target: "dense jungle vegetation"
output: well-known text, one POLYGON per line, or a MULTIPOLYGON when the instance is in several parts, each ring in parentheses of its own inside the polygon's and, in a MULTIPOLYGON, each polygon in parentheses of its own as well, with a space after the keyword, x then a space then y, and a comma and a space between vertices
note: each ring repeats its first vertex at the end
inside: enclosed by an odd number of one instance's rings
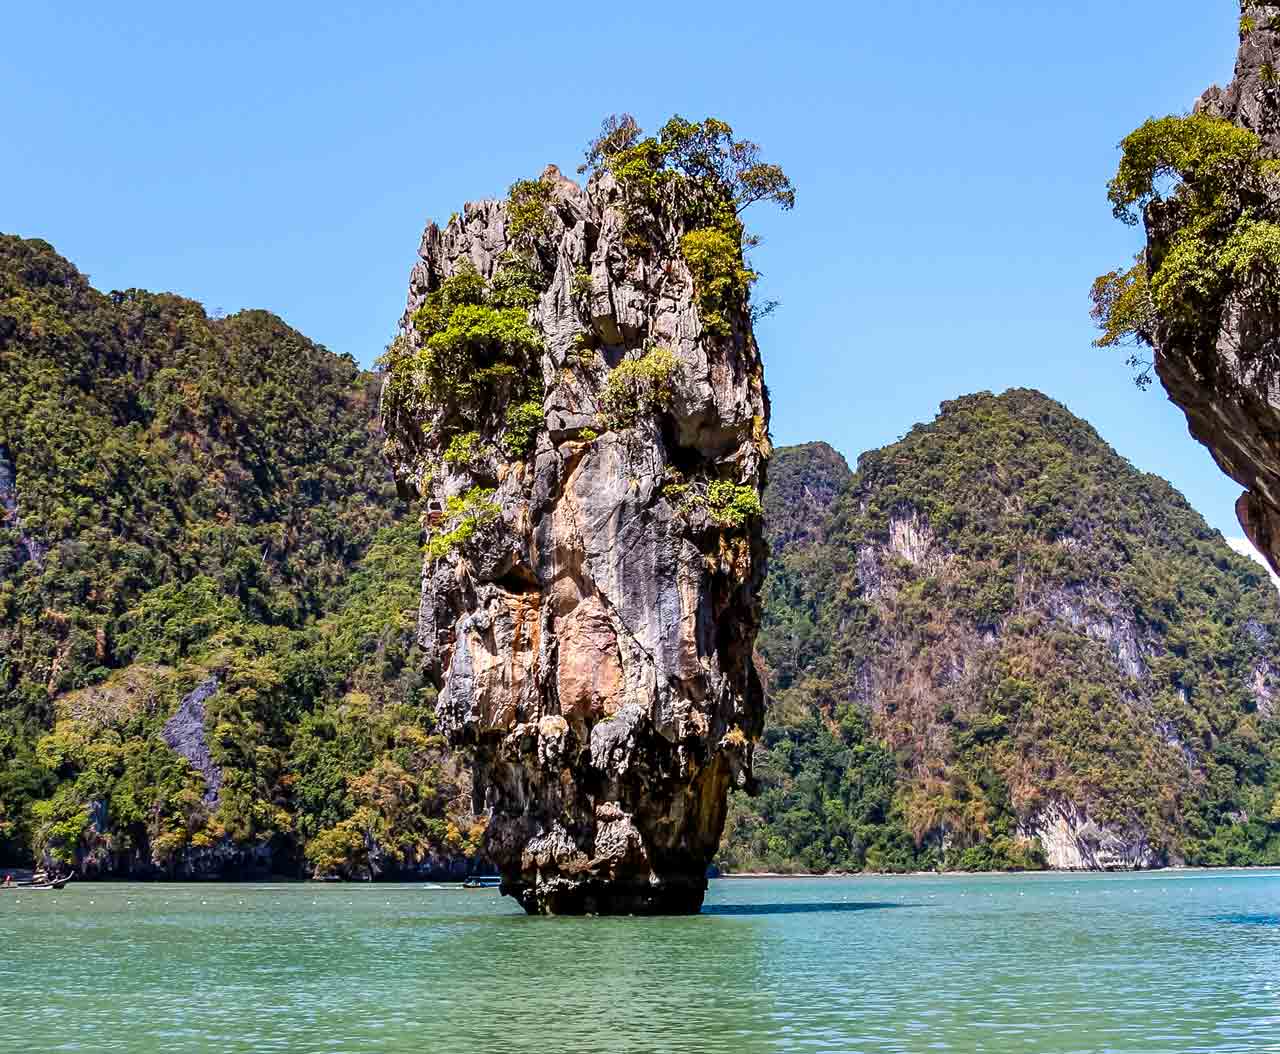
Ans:
MULTIPOLYGON (((136 290, 103 294, 44 243, 0 237, 0 857, 11 865, 45 852, 93 872, 147 874, 402 874, 475 860, 484 829, 470 814, 468 777, 436 735, 413 641, 423 540, 415 514, 396 503, 375 419, 378 380, 260 311, 213 319, 194 301, 136 290), (164 729, 192 698, 203 698, 203 745, 220 778, 212 787, 198 753, 164 729)), ((896 444, 863 456, 856 475, 823 443, 780 450, 772 463, 766 513, 773 547, 761 641, 774 700, 757 764, 761 796, 734 795, 721 865, 781 870, 1036 867, 1044 860, 1028 824, 1049 801, 1070 800, 1115 829, 1143 834, 1165 859, 1209 864, 1280 863, 1280 731, 1272 704, 1280 668, 1280 607, 1262 568, 1234 554, 1167 483, 1132 469, 1083 422, 1037 392, 961 398, 896 444)))
POLYGON ((213 319, 194 301, 135 289, 103 295, 46 243, 0 236, 0 691, 0 859, 15 863, 45 852, 88 869, 176 872, 272 867, 355 873, 471 853, 479 834, 466 814, 461 776, 432 733, 429 694, 416 674, 412 643, 420 552, 417 526, 397 504, 374 421, 379 380, 259 310, 213 319), (205 746, 222 777, 216 797, 197 768, 166 744, 161 729, 184 697, 212 678, 218 687, 206 701, 205 746))
POLYGON ((1038 867, 1044 858, 1027 822, 1052 801, 1073 801, 1099 823, 1150 841, 1158 859, 1210 865, 1280 863, 1280 722, 1273 705, 1280 671, 1280 605, 1262 567, 1236 555, 1167 482, 1135 470, 1067 409, 1036 392, 1014 390, 997 397, 984 393, 945 403, 935 422, 917 426, 900 442, 862 456, 855 476, 822 444, 779 450, 772 465, 765 513, 775 549, 767 585, 766 619, 759 646, 771 673, 772 707, 757 767, 765 789, 758 799, 735 794, 720 861, 729 868, 786 870, 1038 867))

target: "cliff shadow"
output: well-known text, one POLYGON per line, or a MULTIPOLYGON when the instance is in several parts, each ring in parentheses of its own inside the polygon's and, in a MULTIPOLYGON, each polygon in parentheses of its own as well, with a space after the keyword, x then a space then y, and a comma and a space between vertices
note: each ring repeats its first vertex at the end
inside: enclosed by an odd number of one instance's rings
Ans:
POLYGON ((724 916, 749 916, 824 913, 841 913, 915 907, 921 905, 893 902, 782 902, 776 903, 712 905, 703 907, 701 914, 724 916))
POLYGON ((1209 916, 1210 920, 1216 922, 1240 925, 1276 927, 1280 927, 1280 914, 1244 914, 1235 913, 1209 916))

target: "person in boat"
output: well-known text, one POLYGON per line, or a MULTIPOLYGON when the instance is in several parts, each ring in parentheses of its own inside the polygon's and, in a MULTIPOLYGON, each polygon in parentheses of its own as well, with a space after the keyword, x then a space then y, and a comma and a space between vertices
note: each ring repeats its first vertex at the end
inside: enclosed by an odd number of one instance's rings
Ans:
POLYGON ((6 873, 3 883, 4 888, 10 888, 14 886, 13 877, 11 873, 6 873))

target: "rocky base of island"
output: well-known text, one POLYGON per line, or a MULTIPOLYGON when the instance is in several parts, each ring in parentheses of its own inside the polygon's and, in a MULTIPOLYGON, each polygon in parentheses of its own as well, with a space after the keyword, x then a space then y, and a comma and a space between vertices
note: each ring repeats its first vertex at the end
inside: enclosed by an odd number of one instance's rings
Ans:
POLYGON ((624 882, 600 879, 581 881, 558 878, 530 883, 522 879, 503 879, 499 892, 516 899, 529 915, 591 915, 624 916, 691 915, 700 913, 707 887, 706 875, 668 876, 648 882, 624 882))

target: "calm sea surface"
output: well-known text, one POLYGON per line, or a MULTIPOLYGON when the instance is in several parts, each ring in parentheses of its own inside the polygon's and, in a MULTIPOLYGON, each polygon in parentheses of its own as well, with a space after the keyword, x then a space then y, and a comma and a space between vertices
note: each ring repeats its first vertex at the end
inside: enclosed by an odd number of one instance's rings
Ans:
POLYGON ((717 881, 701 917, 674 919, 533 919, 493 891, 440 890, 419 886, 74 884, 62 893, 0 893, 0 1052, 155 1052, 592 1052, 918 1051, 1123 1052, 1280 1051, 1280 872, 1216 872, 1105 876, 717 881))

